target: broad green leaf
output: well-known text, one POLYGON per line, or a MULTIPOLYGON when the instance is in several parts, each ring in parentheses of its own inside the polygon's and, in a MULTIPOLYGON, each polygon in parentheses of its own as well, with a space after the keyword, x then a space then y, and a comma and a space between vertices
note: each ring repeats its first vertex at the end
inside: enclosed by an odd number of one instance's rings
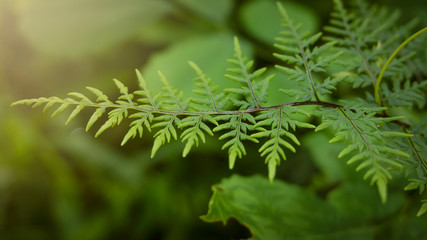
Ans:
MULTIPOLYGON (((280 22, 282 18, 277 8, 276 1, 256 0, 251 1, 247 1, 240 10, 239 14, 239 18, 247 32, 259 40, 271 46, 274 44, 274 40, 278 35, 281 30, 280 22)), ((302 29, 313 33, 318 30, 319 26, 318 25, 319 21, 314 11, 298 3, 289 1, 282 2, 283 6, 294 21, 295 24, 302 23, 302 29)))
POLYGON ((140 30, 154 21, 162 17, 171 10, 170 5, 166 0, 126 0, 122 1, 108 0, 64 0, 60 1, 40 0, 35 1, 28 1, 25 8, 20 12, 21 22, 20 28, 22 33, 36 49, 44 53, 55 56, 76 58, 101 53, 137 35, 140 30))
POLYGON ((379 198, 377 190, 364 181, 353 182, 349 181, 344 183, 338 188, 333 190, 329 193, 327 198, 330 203, 343 214, 358 221, 378 220, 385 219, 397 213, 404 203, 404 196, 402 192, 395 192, 391 190, 388 197, 387 202, 383 204, 379 198))
POLYGON ((213 186, 214 192, 209 205, 208 213, 201 218, 209 222, 214 222, 221 221, 225 224, 229 218, 235 218, 242 224, 249 228, 253 235, 251 239, 255 240, 266 239, 270 240, 297 239, 326 239, 330 240, 339 239, 371 239, 373 234, 372 229, 354 224, 326 202, 322 200, 310 192, 298 186, 289 184, 276 180, 272 184, 265 178, 260 176, 244 177, 235 175, 230 178, 225 179, 219 184, 213 186))
POLYGON ((177 0, 177 2, 181 3, 197 14, 202 18, 206 19, 214 23, 224 23, 228 18, 233 8, 234 0, 214 0, 216 1, 208 0, 177 0))

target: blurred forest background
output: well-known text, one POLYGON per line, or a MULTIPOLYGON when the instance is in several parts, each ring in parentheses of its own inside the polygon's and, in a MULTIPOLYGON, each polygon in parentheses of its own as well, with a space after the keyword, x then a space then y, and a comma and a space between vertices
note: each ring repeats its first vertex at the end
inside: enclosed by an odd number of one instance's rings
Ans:
MULTIPOLYGON (((111 97, 118 93, 111 79, 117 78, 133 89, 138 88, 134 69, 140 69, 154 93, 161 88, 156 71, 161 70, 174 86, 190 95, 195 75, 186 61, 195 61, 220 87, 229 85, 224 75, 227 64, 225 60, 233 55, 232 37, 238 36, 243 45, 246 56, 256 58, 258 66, 271 66, 276 62, 272 55, 274 38, 280 30, 280 18, 274 1, 262 0, 61 0, 0 0, 0 240, 76 239, 83 240, 108 239, 234 239, 251 236, 248 231, 232 219, 225 228, 221 223, 204 223, 199 217, 207 212, 211 191, 210 186, 235 173, 242 175, 262 174, 265 178, 267 169, 256 150, 251 150, 245 158, 238 161, 234 170, 228 170, 227 151, 219 151, 221 143, 211 137, 184 159, 180 156, 184 144, 176 141, 162 148, 154 159, 149 158, 153 138, 149 133, 120 147, 120 143, 130 123, 125 122, 101 135, 98 139, 93 138, 96 126, 86 134, 84 127, 92 112, 86 111, 64 128, 66 114, 50 119, 50 114, 24 107, 9 107, 12 102, 20 99, 47 96, 65 97, 68 92, 85 92, 85 86, 94 86, 111 97)), ((278 170, 277 178, 312 189, 321 195, 342 179, 361 179, 352 167, 347 167, 336 158, 339 147, 328 144, 328 135, 303 132, 302 145, 278 170)), ((405 183, 397 179, 391 189, 400 195, 392 201, 394 205, 376 220, 392 216, 398 220, 381 230, 393 229, 395 236, 405 236, 410 233, 426 233, 425 217, 414 219, 420 200, 405 201, 406 195, 401 190, 405 183), (402 208, 406 209, 400 219, 399 215, 402 208)), ((305 28, 314 32, 327 24, 333 1, 301 1, 284 1, 284 6, 295 20, 303 22, 305 28)), ((376 2, 401 11, 403 23, 415 17, 420 20, 419 28, 427 25, 427 1, 384 0, 376 2)), ((375 190, 362 180, 360 194, 356 196, 365 198, 368 191, 378 202, 375 190)), ((270 96, 269 104, 284 103, 286 98, 278 94, 270 96)), ((286 88, 288 82, 273 80, 271 89, 286 88)))

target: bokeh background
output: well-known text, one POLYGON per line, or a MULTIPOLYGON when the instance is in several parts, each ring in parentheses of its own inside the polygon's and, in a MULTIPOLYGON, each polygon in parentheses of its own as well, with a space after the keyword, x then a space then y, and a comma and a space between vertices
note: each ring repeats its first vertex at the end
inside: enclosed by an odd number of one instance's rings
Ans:
MULTIPOLYGON (((208 137, 208 143, 197 147, 185 160, 181 156, 183 143, 176 141, 160 149, 156 157, 151 160, 152 134, 147 132, 142 139, 134 139, 121 148, 120 143, 127 129, 128 121, 94 139, 95 126, 90 132, 84 132, 84 127, 92 112, 86 110, 65 127, 66 113, 50 119, 51 111, 46 113, 26 107, 10 107, 11 103, 19 99, 46 96, 65 97, 68 92, 83 92, 90 95, 84 88, 92 85, 110 96, 118 95, 112 79, 117 78, 134 90, 138 87, 134 69, 141 70, 150 88, 155 92, 161 88, 156 71, 161 70, 173 85, 190 95, 195 75, 186 62, 195 61, 218 85, 227 86, 224 69, 228 66, 225 60, 233 54, 232 38, 238 36, 244 48, 246 56, 256 58, 258 66, 271 66, 276 62, 272 55, 274 38, 280 29, 280 20, 274 1, 262 0, 60 0, 0 0, 0 240, 74 239, 85 240, 111 239, 236 239, 250 236, 249 231, 232 219, 227 225, 203 222, 199 217, 207 212, 211 191, 210 186, 233 173, 244 175, 261 174, 266 175, 267 169, 256 150, 249 150, 248 156, 237 162, 235 170, 228 170, 226 151, 219 151, 221 143, 208 137)), ((305 134, 302 145, 292 157, 278 168, 278 178, 314 189, 319 179, 341 179, 344 171, 333 171, 343 166, 335 164, 337 148, 327 145, 327 136, 305 134)), ((305 1, 284 1, 284 5, 295 20, 303 22, 307 30, 318 31, 327 23, 333 1, 305 1)), ((427 1, 390 0, 377 2, 402 12, 402 23, 415 17, 419 19, 419 26, 427 26, 427 1)), ((274 93, 269 99, 269 104, 281 103, 287 99, 274 93)), ((271 89, 286 88, 286 81, 273 81, 271 89)), ((330 184, 318 188, 327 191, 330 184)))

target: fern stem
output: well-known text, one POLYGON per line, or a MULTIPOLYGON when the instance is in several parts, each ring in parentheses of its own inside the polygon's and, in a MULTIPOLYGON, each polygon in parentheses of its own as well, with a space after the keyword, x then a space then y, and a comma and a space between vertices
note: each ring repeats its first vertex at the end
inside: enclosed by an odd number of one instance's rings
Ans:
POLYGON ((250 90, 251 95, 255 103, 257 108, 261 108, 261 107, 254 91, 250 76, 249 75, 244 64, 244 62, 242 57, 240 54, 237 56, 239 63, 239 64, 242 70, 242 72, 245 78, 248 85, 248 87, 250 90))
MULTIPOLYGON (((347 115, 342 107, 338 107, 340 111, 348 121, 359 136, 361 140, 366 147, 366 149, 369 153, 371 160, 372 158, 373 164, 372 162, 373 168, 376 170, 374 171, 378 173, 381 171, 378 167, 379 163, 375 156, 374 151, 371 147, 368 142, 364 136, 363 132, 361 132, 357 126, 349 116, 347 115)), ((376 180, 372 180, 371 183, 376 183, 377 187, 379 191, 379 194, 382 202, 385 203, 387 198, 387 193, 384 188, 382 188, 381 180, 377 179, 376 180)))
POLYGON ((208 87, 206 87, 206 88, 211 99, 212 104, 214 111, 218 112, 218 109, 216 103, 215 98, 210 88, 208 87))
POLYGON ((297 39, 297 43, 300 51, 300 55, 302 56, 304 63, 304 65, 311 88, 314 96, 317 101, 321 101, 320 100, 315 89, 312 77, 311 70, 308 64, 308 61, 303 48, 301 40, 298 35, 294 26, 290 24, 291 25, 289 25, 293 33, 295 38, 297 39))
MULTIPOLYGON (((332 103, 320 101, 291 102, 278 105, 272 105, 270 106, 243 110, 217 111, 195 112, 185 111, 181 108, 180 111, 171 111, 159 109, 157 108, 153 109, 149 109, 143 108, 137 105, 106 104, 102 104, 81 102, 76 101, 70 98, 66 99, 59 99, 55 101, 55 103, 62 104, 66 103, 70 105, 80 105, 85 107, 102 108, 119 108, 128 110, 132 110, 140 112, 145 112, 153 114, 173 115, 178 116, 191 116, 214 115, 235 115, 247 113, 253 113, 260 112, 273 109, 277 109, 281 108, 285 106, 294 106, 315 105, 328 107, 335 108, 339 108, 343 106, 332 103)), ((25 103, 23 102, 14 102, 12 106, 25 103)), ((35 104, 35 102, 27 102, 27 104, 35 104)), ((41 104, 42 102, 37 103, 41 104)))
POLYGON ((375 99, 376 103, 380 106, 383 106, 383 102, 381 101, 380 92, 380 86, 382 78, 384 74, 391 62, 402 49, 410 42, 417 37, 423 33, 427 31, 427 27, 425 27, 412 35, 403 42, 392 54, 387 60, 380 73, 376 82, 375 87, 375 99))
MULTIPOLYGON (((252 113, 281 108, 285 106, 295 106, 312 105, 316 105, 334 108, 339 108, 343 106, 332 103, 320 101, 306 101, 304 102, 296 102, 286 103, 278 105, 274 105, 270 106, 257 108, 241 110, 229 111, 216 111, 196 112, 174 111, 147 109, 141 108, 137 106, 127 106, 116 104, 106 105, 102 105, 102 107, 125 108, 143 112, 145 112, 172 115, 196 115, 194 116, 203 115, 234 115, 248 113, 252 113)), ((99 108, 101 105, 93 104, 88 104, 84 106, 99 108)), ((79 103, 70 103, 73 104, 81 104, 79 103)))
MULTIPOLYGON (((366 147, 371 157, 371 159, 373 159, 375 163, 377 163, 375 160, 375 158, 371 148, 368 142, 365 138, 363 134, 356 125, 351 118, 347 115, 342 107, 339 107, 340 112, 341 112, 351 125, 352 127, 357 133, 366 147)), ((375 166, 376 169, 376 164, 375 166)))
POLYGON ((302 45, 300 41, 300 39, 298 39, 298 43, 300 50, 302 56, 304 61, 304 65, 306 70, 308 79, 309 79, 310 85, 316 100, 319 101, 320 101, 319 96, 318 98, 317 92, 314 86, 312 77, 311 70, 308 64, 307 58, 302 47, 302 45))
POLYGON ((355 128, 355 130, 371 154, 372 156, 372 153, 369 145, 364 137, 362 132, 359 129, 354 123, 351 118, 347 115, 342 107, 340 107, 338 108, 343 115, 348 121, 351 125, 354 130, 355 128))

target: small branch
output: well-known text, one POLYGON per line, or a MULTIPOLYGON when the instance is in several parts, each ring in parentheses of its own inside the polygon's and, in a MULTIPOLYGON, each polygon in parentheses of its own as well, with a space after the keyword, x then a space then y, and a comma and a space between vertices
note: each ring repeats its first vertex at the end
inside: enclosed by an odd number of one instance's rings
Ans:
MULTIPOLYGON (((285 106, 294 106, 315 105, 328 107, 335 108, 339 108, 343 106, 332 103, 320 101, 306 101, 304 102, 296 102, 286 103, 278 105, 274 105, 270 106, 251 109, 230 111, 218 111, 196 112, 174 111, 170 111, 158 109, 157 110, 153 109, 147 109, 141 108, 137 106, 127 105, 112 104, 108 105, 102 104, 84 104, 87 107, 93 107, 97 108, 101 107, 108 108, 124 108, 137 111, 143 112, 147 112, 155 114, 177 115, 234 115, 246 113, 253 113, 260 112, 273 109, 277 109, 281 108, 285 106)), ((73 102, 69 104, 82 104, 81 102, 73 102)), ((62 103, 59 100, 58 103, 62 103)))

